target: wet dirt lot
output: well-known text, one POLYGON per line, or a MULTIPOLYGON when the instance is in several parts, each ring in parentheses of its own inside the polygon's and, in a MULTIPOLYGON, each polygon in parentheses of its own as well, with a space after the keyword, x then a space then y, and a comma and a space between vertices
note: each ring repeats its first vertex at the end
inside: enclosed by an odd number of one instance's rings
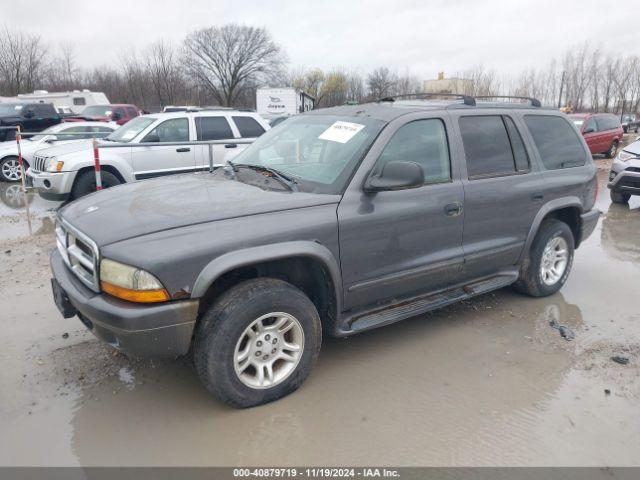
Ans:
POLYGON ((98 342, 77 319, 63 319, 53 304, 49 284, 48 254, 54 243, 50 215, 57 204, 33 198, 31 202, 33 237, 29 237, 21 197, 7 194, 8 185, 0 183, 0 362, 0 465, 556 465, 640 465, 640 270, 640 198, 633 198, 629 206, 611 205, 605 185, 609 162, 599 158, 601 191, 597 205, 604 213, 593 236, 577 251, 572 275, 560 293, 544 299, 527 298, 505 289, 388 327, 345 339, 326 339, 316 368, 298 392, 272 404, 239 412, 220 404, 202 388, 188 359, 154 361, 129 359, 98 342), (576 337, 568 342, 548 323, 553 320, 572 329, 576 337), (623 366, 609 359, 617 354, 629 358, 629 364, 623 366))

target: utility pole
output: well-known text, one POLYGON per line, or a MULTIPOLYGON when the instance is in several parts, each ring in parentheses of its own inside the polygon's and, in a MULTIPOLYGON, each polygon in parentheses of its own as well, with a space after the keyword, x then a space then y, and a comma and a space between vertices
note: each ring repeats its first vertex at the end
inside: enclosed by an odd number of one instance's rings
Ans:
POLYGON ((559 110, 562 106, 562 97, 564 84, 565 78, 565 71, 563 70, 562 72, 560 88, 558 100, 558 108, 559 110))

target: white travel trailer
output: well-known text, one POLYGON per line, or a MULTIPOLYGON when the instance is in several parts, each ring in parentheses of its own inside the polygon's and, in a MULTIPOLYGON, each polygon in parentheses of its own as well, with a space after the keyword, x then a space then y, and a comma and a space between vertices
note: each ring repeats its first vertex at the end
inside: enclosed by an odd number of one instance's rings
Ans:
POLYGON ((311 110, 314 108, 315 99, 301 90, 293 88, 262 88, 257 90, 256 101, 257 113, 266 118, 273 118, 279 116, 293 115, 311 110))
POLYGON ((73 113, 81 113, 84 108, 91 105, 102 105, 111 103, 103 92, 95 92, 85 89, 83 90, 77 90, 66 92, 49 92, 45 90, 37 90, 32 93, 24 94, 20 94, 12 100, 45 103, 52 103, 56 108, 69 107, 73 113))

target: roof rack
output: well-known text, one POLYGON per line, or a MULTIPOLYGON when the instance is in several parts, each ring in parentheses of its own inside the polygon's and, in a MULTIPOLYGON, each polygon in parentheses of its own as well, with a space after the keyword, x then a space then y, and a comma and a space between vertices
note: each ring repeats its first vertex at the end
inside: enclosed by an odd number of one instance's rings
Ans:
POLYGON ((426 92, 421 93, 396 95, 382 98, 377 100, 377 102, 394 102, 398 99, 402 99, 412 97, 435 97, 439 96, 444 97, 454 97, 461 100, 463 104, 471 106, 475 106, 476 104, 474 97, 468 95, 448 93, 426 92))
POLYGON ((531 106, 536 107, 542 107, 541 103, 538 99, 530 97, 522 96, 498 95, 484 95, 478 96, 473 97, 477 100, 480 99, 480 100, 491 99, 511 99, 526 100, 530 102, 531 106))

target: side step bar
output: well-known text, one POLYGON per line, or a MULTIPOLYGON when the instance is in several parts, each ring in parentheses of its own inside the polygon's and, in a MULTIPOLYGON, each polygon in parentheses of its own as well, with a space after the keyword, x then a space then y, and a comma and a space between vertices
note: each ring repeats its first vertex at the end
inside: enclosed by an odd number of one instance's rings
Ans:
POLYGON ((462 300, 507 286, 516 281, 518 277, 518 271, 511 271, 487 278, 439 292, 418 296, 400 301, 389 305, 362 312, 358 312, 349 317, 343 319, 343 323, 347 328, 338 332, 340 336, 345 336, 374 328, 391 324, 462 300))

